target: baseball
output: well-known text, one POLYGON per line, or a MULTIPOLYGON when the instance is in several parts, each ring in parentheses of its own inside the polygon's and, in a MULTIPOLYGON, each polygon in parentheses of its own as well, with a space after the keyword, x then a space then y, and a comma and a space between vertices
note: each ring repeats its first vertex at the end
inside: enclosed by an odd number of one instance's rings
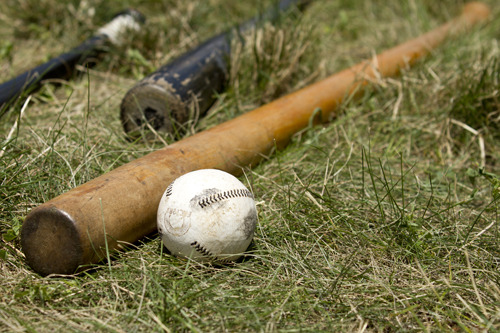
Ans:
POLYGON ((168 186, 161 199, 157 214, 157 224, 164 246, 174 255, 181 257, 191 258, 197 261, 206 261, 229 262, 238 259, 247 248, 252 240, 257 221, 257 211, 252 193, 235 177, 228 173, 213 169, 203 169, 184 174, 175 180, 168 186))

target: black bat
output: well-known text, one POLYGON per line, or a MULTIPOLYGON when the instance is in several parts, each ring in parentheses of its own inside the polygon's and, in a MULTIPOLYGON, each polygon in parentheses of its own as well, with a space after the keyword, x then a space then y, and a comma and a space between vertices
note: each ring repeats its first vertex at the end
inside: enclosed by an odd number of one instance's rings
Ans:
POLYGON ((263 13, 239 25, 236 30, 232 29, 219 34, 207 40, 198 46, 158 69, 140 81, 127 92, 122 101, 120 115, 122 124, 127 135, 131 138, 137 138, 144 132, 148 132, 151 127, 154 131, 167 133, 182 132, 183 125, 190 119, 190 109, 195 108, 202 116, 216 100, 216 94, 222 92, 227 82, 228 72, 228 62, 230 51, 231 37, 255 26, 259 21, 268 20, 275 21, 282 12, 294 6, 301 9, 311 1, 303 0, 282 0, 268 9, 263 13))
POLYGON ((0 117, 4 115, 12 104, 20 97, 34 91, 39 88, 42 80, 58 78, 61 79, 66 79, 70 78, 74 71, 76 65, 85 63, 86 60, 96 57, 105 51, 105 45, 109 42, 116 44, 121 33, 128 28, 138 28, 140 23, 144 22, 144 16, 136 10, 128 9, 119 13, 107 24, 98 30, 96 34, 68 52, 60 55, 43 64, 31 69, 8 81, 0 85, 0 117))

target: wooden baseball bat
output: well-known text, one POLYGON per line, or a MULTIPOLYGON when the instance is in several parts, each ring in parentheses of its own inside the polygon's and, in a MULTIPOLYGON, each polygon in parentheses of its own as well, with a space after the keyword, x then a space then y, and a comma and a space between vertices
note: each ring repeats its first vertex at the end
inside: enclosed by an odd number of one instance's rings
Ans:
POLYGON ((490 11, 486 5, 476 2, 466 5, 462 14, 449 22, 421 36, 381 53, 372 60, 365 61, 238 117, 175 143, 124 165, 51 200, 32 210, 23 223, 21 234, 21 244, 28 263, 35 271, 43 275, 54 273, 71 274, 88 264, 97 262, 106 257, 107 251, 119 249, 125 244, 135 241, 156 230, 156 213, 161 196, 168 184, 179 176, 193 170, 208 168, 215 168, 239 175, 243 166, 253 166, 276 146, 284 147, 294 133, 307 127, 317 108, 322 110, 320 120, 327 121, 338 105, 353 92, 360 90, 378 77, 392 76, 424 56, 448 37, 487 19, 490 11))
POLYGON ((7 112, 9 106, 20 96, 24 93, 32 92, 40 87, 40 85, 43 80, 56 78, 67 79, 72 75, 77 64, 82 64, 89 59, 97 56, 105 51, 104 45, 109 42, 115 44, 119 43, 119 35, 129 28, 137 29, 140 23, 144 22, 144 18, 142 14, 135 10, 129 9, 119 13, 107 24, 99 29, 98 33, 85 41, 71 50, 25 72, 10 80, 0 84, 0 117, 7 112))
POLYGON ((128 136, 133 139, 140 137, 142 133, 149 132, 149 125, 157 132, 169 133, 182 132, 185 125, 195 111, 202 117, 215 101, 217 94, 223 91, 227 83, 230 51, 232 38, 256 26, 257 22, 267 21, 275 21, 281 13, 293 7, 303 8, 312 0, 282 0, 267 9, 263 15, 259 15, 241 24, 237 28, 226 31, 210 38, 201 44, 153 72, 140 81, 127 92, 122 100, 120 111, 120 116, 123 127, 128 136))

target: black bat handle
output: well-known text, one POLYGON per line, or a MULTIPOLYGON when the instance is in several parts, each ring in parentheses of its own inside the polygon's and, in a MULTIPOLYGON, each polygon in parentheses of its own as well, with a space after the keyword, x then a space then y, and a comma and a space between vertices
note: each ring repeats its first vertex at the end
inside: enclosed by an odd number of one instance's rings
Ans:
POLYGON ((43 80, 58 78, 59 79, 67 79, 71 77, 75 70, 76 64, 83 64, 89 59, 97 56, 106 51, 105 46, 108 41, 115 44, 119 42, 119 35, 128 28, 138 28, 139 24, 144 22, 145 18, 141 13, 133 9, 127 9, 115 15, 113 19, 106 25, 98 30, 99 32, 68 52, 60 55, 36 67, 29 70, 6 82, 0 84, 0 117, 7 112, 8 108, 14 103, 17 98, 24 94, 30 93, 39 88, 43 80))
POLYGON ((75 66, 84 59, 97 55, 96 48, 105 42, 106 36, 94 36, 70 51, 50 60, 45 63, 27 71, 10 80, 0 84, 0 106, 11 102, 22 93, 29 93, 38 88, 41 81, 55 78, 68 79, 73 74, 75 66))

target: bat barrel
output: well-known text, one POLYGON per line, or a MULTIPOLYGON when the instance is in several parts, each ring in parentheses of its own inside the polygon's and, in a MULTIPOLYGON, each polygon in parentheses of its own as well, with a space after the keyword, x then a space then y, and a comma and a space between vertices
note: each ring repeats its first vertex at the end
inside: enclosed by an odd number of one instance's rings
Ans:
POLYGON ((322 120, 327 120, 344 98, 368 85, 374 78, 393 75, 428 53, 448 36, 488 18, 489 9, 478 2, 468 6, 460 17, 422 36, 383 52, 371 61, 363 62, 236 118, 187 138, 119 167, 112 171, 73 189, 35 208, 25 219, 21 232, 21 244, 27 260, 34 270, 44 275, 56 273, 61 274, 73 273, 83 266, 101 260, 109 251, 119 249, 125 244, 135 241, 156 230, 156 214, 159 202, 166 186, 178 177, 190 171, 207 168, 219 169, 237 175, 243 166, 253 166, 276 146, 281 147, 287 144, 293 134, 306 127, 318 107, 322 110, 322 120))
POLYGON ((204 113, 215 101, 215 92, 222 91, 226 83, 228 67, 226 60, 230 51, 229 38, 228 34, 221 34, 210 39, 198 47, 169 64, 163 66, 142 80, 127 92, 121 103, 121 120, 125 131, 131 137, 138 137, 148 123, 156 132, 174 133, 181 130, 190 117, 191 110, 196 110, 200 113, 204 113))
POLYGON ((215 36, 172 62, 163 66, 140 81, 125 94, 120 107, 120 117, 124 130, 130 138, 140 137, 142 133, 152 131, 167 133, 182 133, 188 120, 205 114, 215 101, 216 95, 224 90, 227 82, 231 40, 234 35, 250 29, 260 21, 266 20, 273 21, 279 17, 280 13, 294 6, 302 8, 310 2, 305 0, 281 0, 276 6, 272 6, 261 16, 257 16, 239 25, 238 29, 228 31, 215 36))

